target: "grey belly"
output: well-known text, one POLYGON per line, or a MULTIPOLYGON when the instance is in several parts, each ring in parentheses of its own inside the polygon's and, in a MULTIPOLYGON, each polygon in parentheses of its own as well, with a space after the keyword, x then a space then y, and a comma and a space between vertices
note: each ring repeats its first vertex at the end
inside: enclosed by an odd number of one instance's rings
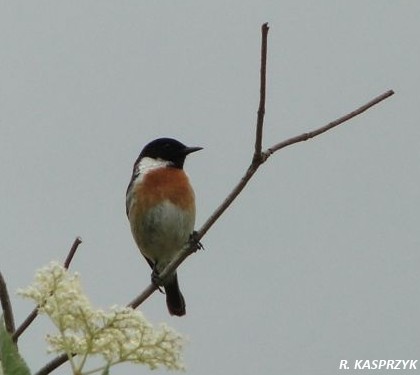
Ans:
POLYGON ((138 235, 135 237, 141 250, 142 254, 155 263, 159 265, 159 268, 164 267, 181 248, 185 244, 193 230, 195 220, 194 215, 185 215, 184 212, 170 202, 166 201, 153 209, 148 211, 141 222, 136 223, 138 227, 132 229, 136 230, 138 235))

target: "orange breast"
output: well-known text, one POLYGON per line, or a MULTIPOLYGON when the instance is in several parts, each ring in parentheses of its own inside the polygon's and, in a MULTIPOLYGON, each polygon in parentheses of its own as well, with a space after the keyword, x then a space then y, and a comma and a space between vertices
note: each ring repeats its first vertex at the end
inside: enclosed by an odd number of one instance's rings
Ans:
POLYGON ((141 211, 146 212, 157 204, 165 200, 168 200, 175 205, 187 211, 195 211, 194 192, 185 173, 182 169, 172 168, 161 168, 148 172, 143 178, 141 183, 134 187, 134 196, 138 206, 141 211))

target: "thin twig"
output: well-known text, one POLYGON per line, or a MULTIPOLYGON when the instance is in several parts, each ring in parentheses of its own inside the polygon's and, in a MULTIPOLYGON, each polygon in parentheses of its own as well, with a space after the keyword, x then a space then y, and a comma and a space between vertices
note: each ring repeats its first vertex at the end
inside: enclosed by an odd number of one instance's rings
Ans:
MULTIPOLYGON (((36 306, 30 313, 27 317, 21 324, 14 332, 12 336, 14 342, 18 342, 17 341, 19 337, 29 326, 36 318, 38 315, 38 309, 36 306)), ((65 260, 63 265, 65 269, 68 269, 78 247, 82 242, 81 238, 77 237, 74 241, 65 260)))
POLYGON ((0 300, 3 312, 3 314, 5 325, 6 330, 11 334, 15 331, 15 325, 13 312, 11 303, 6 283, 1 272, 0 273, 0 300))
POLYGON ((73 258, 77 250, 79 245, 82 243, 82 239, 80 237, 76 237, 70 250, 63 265, 65 269, 68 269, 73 258))
POLYGON ((391 96, 395 94, 393 90, 389 90, 376 97, 370 101, 351 112, 329 123, 324 126, 311 131, 288 139, 276 144, 264 151, 263 156, 265 160, 275 152, 281 149, 294 144, 297 143, 308 140, 325 132, 357 116, 366 111, 370 108, 391 96))
POLYGON ((38 309, 36 308, 31 311, 31 312, 27 317, 21 324, 14 332, 12 336, 13 341, 16 343, 17 343, 18 339, 23 332, 28 328, 30 324, 34 321, 38 314, 38 309))
POLYGON ((143 292, 130 302, 127 306, 128 307, 135 309, 147 299, 150 295, 154 293, 155 290, 157 290, 157 286, 154 284, 152 283, 148 285, 143 292))
POLYGON ((256 137, 255 142, 254 159, 257 160, 261 159, 262 143, 263 127, 265 111, 266 91, 266 78, 267 56, 267 43, 269 27, 268 28, 268 23, 264 23, 261 28, 262 37, 261 48, 260 73, 260 97, 259 106, 257 114, 256 137))
POLYGON ((35 375, 46 375, 50 373, 63 364, 69 360, 69 359, 66 353, 65 353, 58 356, 49 362, 43 367, 34 374, 35 375))

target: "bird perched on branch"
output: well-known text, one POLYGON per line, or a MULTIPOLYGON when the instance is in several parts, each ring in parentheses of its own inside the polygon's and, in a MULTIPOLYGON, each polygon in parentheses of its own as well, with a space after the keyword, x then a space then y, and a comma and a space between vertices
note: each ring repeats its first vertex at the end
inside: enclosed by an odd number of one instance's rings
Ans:
MULTIPOLYGON (((142 254, 152 268, 152 283, 159 279, 159 273, 168 265, 175 255, 185 244, 193 233, 195 221, 195 195, 183 167, 187 155, 202 149, 201 147, 188 147, 176 140, 169 138, 160 138, 151 142, 144 147, 134 164, 132 176, 126 192, 126 210, 134 239, 142 254)), ((177 273, 175 272, 164 280, 160 280, 165 290, 167 307, 171 315, 182 316, 186 314, 185 301, 178 284, 177 273)))

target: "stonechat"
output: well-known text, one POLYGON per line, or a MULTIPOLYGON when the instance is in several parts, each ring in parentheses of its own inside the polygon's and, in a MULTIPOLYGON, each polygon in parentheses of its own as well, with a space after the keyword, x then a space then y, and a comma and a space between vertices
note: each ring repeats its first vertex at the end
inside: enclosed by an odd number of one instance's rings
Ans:
MULTIPOLYGON (((193 233, 195 221, 195 197, 193 189, 183 168, 186 156, 191 153, 201 150, 201 147, 188 147, 175 139, 167 138, 159 138, 147 144, 143 149, 134 164, 132 175, 126 194, 126 212, 130 223, 132 235, 138 247, 152 269, 152 280, 168 265, 174 256, 185 244, 193 233)), ((179 288, 177 273, 175 272, 162 282, 165 290, 167 307, 171 315, 182 316, 187 312, 184 298, 179 288)))

